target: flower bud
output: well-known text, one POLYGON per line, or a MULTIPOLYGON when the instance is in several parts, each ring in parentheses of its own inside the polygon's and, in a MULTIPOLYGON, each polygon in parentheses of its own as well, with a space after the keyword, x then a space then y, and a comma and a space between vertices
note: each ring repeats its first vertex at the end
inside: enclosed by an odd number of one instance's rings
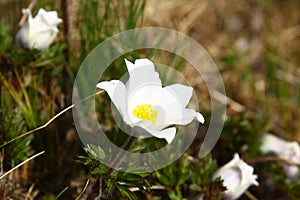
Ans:
POLYGON ((56 38, 57 34, 59 31, 57 27, 62 21, 62 19, 58 18, 57 12, 55 11, 50 11, 48 12, 41 8, 40 10, 39 8, 38 14, 33 18, 30 10, 28 9, 24 9, 22 10, 23 14, 28 14, 28 19, 26 23, 18 32, 16 36, 17 43, 22 47, 25 48, 43 50, 47 48, 54 40, 56 38))
POLYGON ((215 172, 213 179, 215 179, 220 176, 223 181, 223 185, 228 189, 224 191, 225 197, 225 198, 231 200, 238 199, 251 185, 255 185, 257 186, 260 184, 255 180, 257 179, 257 175, 253 174, 254 170, 252 166, 249 165, 242 160, 236 152, 233 159, 215 172))

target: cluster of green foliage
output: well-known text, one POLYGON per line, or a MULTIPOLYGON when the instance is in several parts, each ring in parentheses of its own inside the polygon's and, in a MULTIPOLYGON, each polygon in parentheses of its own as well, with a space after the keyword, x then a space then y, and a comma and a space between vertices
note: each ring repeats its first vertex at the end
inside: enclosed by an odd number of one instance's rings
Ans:
MULTIPOLYGON (((35 151, 40 150, 43 140, 38 139, 33 134, 29 134, 24 137, 21 136, 27 131, 32 130, 40 125, 45 123, 61 109, 65 104, 62 93, 65 83, 63 78, 67 67, 64 54, 65 44, 57 44, 42 52, 36 50, 22 49, 16 45, 14 38, 7 30, 5 26, 0 24, 0 79, 1 83, 0 90, 0 122, 1 162, 1 172, 5 172, 33 155, 35 151)), ((26 197, 19 197, 14 195, 25 193, 21 188, 27 184, 19 184, 23 178, 27 179, 32 170, 26 166, 21 173, 24 178, 16 174, 14 178, 7 176, 3 179, 4 181, 1 187, 1 193, 3 198, 14 198, 21 199, 26 197)), ((52 143, 52 141, 47 142, 52 143)))
POLYGON ((222 182, 219 178, 212 182, 212 176, 217 167, 214 161, 208 156, 202 159, 195 158, 185 153, 181 158, 164 168, 153 172, 133 173, 119 171, 115 171, 100 162, 99 159, 102 159, 106 156, 101 147, 92 145, 88 148, 84 148, 87 156, 80 156, 78 161, 89 167, 90 171, 90 175, 97 177, 97 181, 101 181, 101 184, 95 184, 97 188, 94 195, 99 196, 104 199, 115 199, 119 196, 133 200, 145 198, 151 193, 151 198, 158 199, 168 199, 179 200, 185 198, 190 198, 201 195, 206 199, 221 199, 221 192, 225 189, 222 185, 222 182), (102 190, 101 194, 98 193, 102 190))

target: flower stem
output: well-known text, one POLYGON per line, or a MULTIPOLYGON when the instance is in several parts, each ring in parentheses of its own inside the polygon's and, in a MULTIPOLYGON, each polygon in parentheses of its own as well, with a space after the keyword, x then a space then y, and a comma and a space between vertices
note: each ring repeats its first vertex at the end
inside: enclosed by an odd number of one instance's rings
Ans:
POLYGON ((281 162, 288 165, 294 165, 300 167, 300 164, 298 163, 296 163, 289 161, 288 160, 273 156, 268 156, 270 157, 260 157, 246 161, 254 165, 257 163, 266 162, 281 162))
POLYGON ((136 139, 137 138, 131 135, 130 136, 127 141, 123 149, 123 151, 122 151, 117 155, 116 159, 108 170, 107 173, 108 174, 112 174, 112 173, 114 170, 115 169, 119 166, 122 161, 123 158, 126 152, 126 151, 130 149, 134 143, 136 139))
MULTIPOLYGON (((28 16, 27 12, 25 15, 24 13, 19 23, 19 26, 22 27, 25 23, 28 17, 28 16)), ((32 10, 36 3, 36 0, 32 0, 29 5, 28 8, 30 10, 32 10)))

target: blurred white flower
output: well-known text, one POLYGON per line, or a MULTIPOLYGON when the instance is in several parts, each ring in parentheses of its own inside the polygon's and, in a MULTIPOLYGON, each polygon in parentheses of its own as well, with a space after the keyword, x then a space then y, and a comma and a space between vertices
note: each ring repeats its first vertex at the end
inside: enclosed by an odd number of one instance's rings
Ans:
POLYGON ((155 137, 164 139, 170 144, 175 137, 176 127, 168 127, 174 125, 186 125, 196 118, 199 122, 204 123, 204 119, 202 115, 194 110, 186 108, 192 96, 193 88, 191 87, 180 84, 176 84, 164 87, 163 88, 158 73, 155 71, 154 64, 149 60, 145 58, 143 59, 137 59, 134 64, 125 59, 125 61, 129 74, 129 79, 126 84, 118 80, 106 81, 98 83, 97 87, 106 91, 110 97, 113 103, 120 113, 125 123, 133 127, 140 127, 148 132, 147 133, 155 137))
POLYGON ((238 199, 251 185, 255 185, 257 186, 260 184, 255 180, 257 179, 257 175, 253 174, 254 170, 252 166, 249 165, 242 160, 237 153, 236 153, 231 161, 226 164, 216 171, 213 176, 213 180, 220 176, 223 181, 223 185, 228 189, 224 191, 225 198, 231 200, 238 199))
MULTIPOLYGON (((279 154, 279 157, 292 163, 299 164, 300 164, 300 147, 298 143, 296 142, 288 142, 285 149, 282 153, 279 154)), ((285 172, 288 178, 290 179, 294 179, 298 177, 299 173, 299 167, 295 165, 291 165, 285 164, 284 167, 285 172)))
POLYGON ((62 19, 58 18, 58 15, 56 11, 50 11, 48 12, 41 8, 42 9, 39 9, 38 13, 33 19, 30 9, 22 9, 23 14, 28 14, 28 20, 24 26, 19 30, 16 36, 17 43, 22 47, 25 48, 43 50, 47 48, 54 40, 56 38, 57 34, 59 31, 57 27, 62 21, 62 19))
POLYGON ((278 137, 268 133, 267 133, 263 135, 261 140, 262 142, 260 146, 260 150, 261 152, 266 154, 267 153, 274 153, 277 155, 278 155, 283 152, 286 147, 287 143, 286 141, 278 137))
MULTIPOLYGON (((300 147, 298 143, 296 142, 289 142, 282 139, 278 137, 268 133, 267 133, 263 135, 262 139, 262 143, 260 147, 261 152, 265 154, 268 153, 273 153, 279 157, 280 158, 292 163, 299 164, 300 164, 300 147)), ((299 175, 299 167, 295 165, 284 164, 284 169, 286 174, 289 179, 293 179, 298 177, 299 175)))

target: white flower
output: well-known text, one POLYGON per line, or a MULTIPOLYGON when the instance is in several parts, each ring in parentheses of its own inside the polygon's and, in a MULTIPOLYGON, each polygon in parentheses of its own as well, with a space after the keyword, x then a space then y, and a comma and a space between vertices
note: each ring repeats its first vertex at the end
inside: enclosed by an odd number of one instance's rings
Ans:
POLYGON ((286 141, 276 136, 267 133, 263 135, 261 140, 262 142, 260 147, 260 151, 263 153, 271 153, 271 152, 276 154, 277 155, 278 155, 283 152, 286 147, 287 143, 286 141))
MULTIPOLYGON (((285 149, 282 153, 279 154, 279 157, 292 163, 299 164, 300 164, 300 147, 298 143, 296 142, 288 142, 285 149)), ((287 164, 283 166, 286 174, 289 179, 294 179, 298 177, 299 173, 299 167, 295 165, 289 165, 287 164)))
POLYGON ((166 139, 168 143, 171 143, 175 136, 176 131, 176 127, 168 127, 174 125, 186 125, 196 118, 199 122, 204 123, 204 119, 202 115, 194 110, 186 108, 192 96, 193 88, 180 84, 176 84, 164 87, 163 88, 158 73, 155 71, 154 64, 149 60, 145 58, 143 59, 137 59, 134 64, 125 59, 125 61, 129 74, 129 79, 126 84, 118 80, 107 81, 98 83, 97 87, 106 91, 110 97, 113 103, 120 113, 125 123, 133 127, 140 127, 145 130, 154 137, 166 139))
MULTIPOLYGON (((266 154, 267 153, 273 153, 279 157, 280 158, 296 164, 300 164, 300 147, 298 143, 296 142, 289 142, 282 139, 278 137, 268 133, 267 133, 263 135, 262 139, 262 143, 260 147, 261 152, 266 154)), ((299 170, 298 166, 285 164, 284 167, 285 172, 288 178, 292 179, 296 178, 299 174, 299 170)))
POLYGON ((50 11, 48 12, 41 8, 40 10, 39 8, 38 14, 33 18, 30 10, 28 9, 22 9, 22 12, 28 14, 28 20, 24 26, 19 30, 17 34, 16 39, 19 45, 24 48, 28 48, 30 49, 34 48, 39 50, 43 50, 47 48, 54 40, 56 38, 57 34, 59 31, 57 27, 62 21, 62 19, 58 18, 57 12, 55 11, 50 11))
POLYGON ((225 198, 228 199, 232 200, 237 199, 252 185, 254 185, 258 186, 260 184, 255 180, 257 179, 257 175, 253 174, 254 170, 252 166, 249 165, 242 160, 236 152, 233 159, 225 165, 216 171, 213 177, 213 179, 215 179, 220 176, 223 181, 223 185, 228 189, 224 191, 225 198))

